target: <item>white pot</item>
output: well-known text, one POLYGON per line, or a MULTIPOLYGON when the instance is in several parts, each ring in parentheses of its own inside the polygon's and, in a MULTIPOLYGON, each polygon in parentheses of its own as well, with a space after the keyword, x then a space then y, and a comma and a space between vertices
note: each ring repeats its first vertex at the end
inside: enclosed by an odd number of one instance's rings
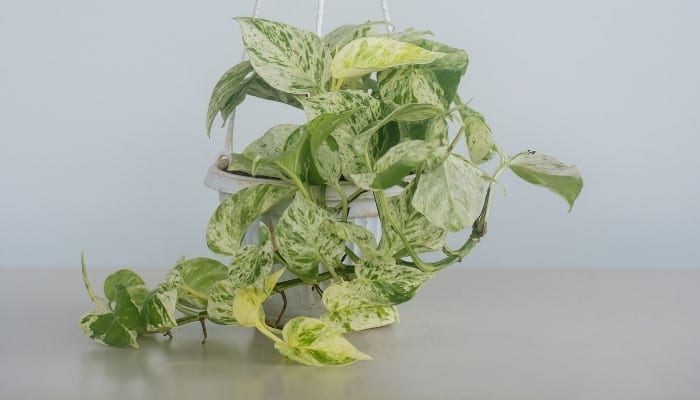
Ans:
MULTIPOLYGON (((209 169, 204 182, 205 186, 218 191, 220 201, 224 200, 241 189, 263 183, 282 185, 289 185, 288 183, 277 179, 258 178, 254 177, 234 174, 226 171, 227 159, 223 155, 209 169)), ((302 315, 315 317, 320 315, 326 311, 319 294, 308 285, 301 285, 286 290, 287 304, 286 309, 279 323, 283 323, 296 316, 302 315)), ((373 233, 378 241, 381 235, 381 228, 372 192, 362 193, 353 203, 349 211, 348 221, 361 226, 373 233)), ((243 242, 245 244, 258 243, 258 221, 268 224, 276 225, 280 217, 289 203, 286 203, 270 210, 254 223, 250 227, 246 233, 243 242)), ((264 305, 267 319, 272 322, 276 321, 282 310, 284 302, 281 296, 272 296, 264 305)), ((326 201, 329 206, 339 205, 340 198, 334 189, 330 188, 326 192, 326 201)), ((341 186, 348 196, 359 188, 349 182, 341 182, 341 186)), ((393 188, 385 192, 390 196, 395 195, 401 192, 402 188, 393 188)), ((285 280, 297 278, 287 270, 280 280, 285 280)), ((320 284, 323 290, 328 285, 320 284)))

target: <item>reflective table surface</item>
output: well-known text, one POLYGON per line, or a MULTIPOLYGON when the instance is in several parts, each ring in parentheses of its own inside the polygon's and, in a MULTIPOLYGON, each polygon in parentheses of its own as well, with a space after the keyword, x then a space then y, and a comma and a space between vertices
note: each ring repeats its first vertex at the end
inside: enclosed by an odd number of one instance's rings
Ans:
MULTIPOLYGON (((401 322, 396 325, 348 335, 355 346, 375 359, 344 367, 320 368, 297 365, 279 356, 268 339, 249 329, 208 324, 209 340, 203 345, 197 323, 175 329, 172 341, 160 336, 140 338, 141 349, 111 349, 92 342, 81 334, 77 320, 92 307, 83 287, 79 269, 0 269, 0 399, 499 399, 700 399, 700 270, 479 270, 456 266, 428 282, 412 302, 400 306, 401 322)), ((158 282, 165 270, 151 269, 142 274, 150 285, 158 282)), ((91 278, 98 292, 107 270, 92 269, 91 278)))

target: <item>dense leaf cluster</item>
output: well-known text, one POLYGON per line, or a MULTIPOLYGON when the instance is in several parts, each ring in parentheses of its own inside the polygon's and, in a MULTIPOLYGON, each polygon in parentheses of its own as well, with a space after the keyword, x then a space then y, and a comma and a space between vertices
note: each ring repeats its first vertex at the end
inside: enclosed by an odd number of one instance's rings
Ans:
POLYGON ((571 207, 584 185, 577 169, 551 157, 528 151, 509 156, 498 147, 483 116, 461 101, 456 91, 469 63, 466 52, 432 40, 429 32, 411 30, 382 34, 374 30, 378 23, 342 26, 323 37, 285 24, 262 19, 238 18, 249 59, 225 72, 214 88, 207 115, 207 133, 218 115, 225 121, 249 95, 300 107, 308 119, 304 125, 275 125, 241 152, 230 155, 228 171, 279 180, 244 188, 221 203, 209 221, 206 243, 214 253, 231 258, 227 265, 206 257, 180 261, 160 286, 150 291, 136 273, 121 269, 105 281, 105 299, 96 298, 86 278, 89 294, 99 308, 82 319, 81 327, 91 338, 111 346, 137 346, 137 335, 166 331, 182 323, 207 319, 216 323, 254 327, 273 341, 276 349, 287 358, 309 365, 338 365, 369 358, 344 339, 342 333, 382 326, 399 320, 395 306, 411 299, 424 282, 436 272, 464 258, 485 233, 493 186, 502 172, 509 169, 525 181, 546 188, 564 198, 571 207), (317 319, 303 316, 292 319, 280 331, 268 324, 262 305, 266 299, 296 285, 316 285, 323 281, 330 284, 321 296, 328 311, 317 319), (373 194, 382 225, 380 241, 366 229, 347 221, 353 202, 364 192, 373 194), (241 245, 246 232, 270 210, 284 209, 275 225, 260 224, 260 243, 241 245), (453 250, 444 245, 447 232, 470 231, 463 246, 453 250), (441 251, 444 257, 428 263, 420 254, 441 251), (481 168, 496 155, 499 160, 493 174, 481 168), (337 192, 340 201, 333 204, 326 201, 326 190, 337 192), (284 270, 293 273, 297 279, 277 282, 284 270), (358 191, 347 194, 342 184, 352 182, 358 191), (458 154, 456 145, 465 139, 466 154, 458 154), (400 195, 387 196, 387 189, 401 187, 400 195), (176 320, 176 309, 186 316, 176 320))

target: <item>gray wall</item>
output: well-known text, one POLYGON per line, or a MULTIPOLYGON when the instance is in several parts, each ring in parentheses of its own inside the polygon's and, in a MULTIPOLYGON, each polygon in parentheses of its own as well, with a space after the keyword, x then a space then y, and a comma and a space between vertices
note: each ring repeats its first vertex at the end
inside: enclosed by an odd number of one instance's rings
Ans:
MULTIPOLYGON (((223 130, 216 130, 209 141, 204 133, 204 117, 211 88, 222 72, 239 60, 242 51, 237 24, 230 18, 251 13, 253 1, 139 1, 99 2, 91 0, 38 1, 4 2, 0 16, 0 266, 77 266, 81 249, 92 266, 168 266, 181 256, 208 255, 203 236, 208 218, 218 202, 215 194, 202 186, 203 175, 223 143, 223 130)), ((699 1, 553 1, 542 0, 394 1, 390 6, 397 27, 431 28, 437 39, 468 50, 471 62, 460 94, 485 114, 502 146, 510 152, 533 148, 579 166, 587 183, 575 209, 567 215, 565 203, 541 189, 530 187, 507 175, 503 180, 508 195, 496 198, 488 236, 464 264, 485 267, 696 267, 695 228, 699 221, 695 154, 699 151, 697 106, 700 102, 699 1)), ((253 101, 240 110, 236 138, 239 149, 273 123, 302 121, 301 113, 253 101)), ((380 18, 379 1, 369 0, 327 1, 326 27, 380 18)), ((262 16, 314 29, 315 1, 263 0, 262 16)))

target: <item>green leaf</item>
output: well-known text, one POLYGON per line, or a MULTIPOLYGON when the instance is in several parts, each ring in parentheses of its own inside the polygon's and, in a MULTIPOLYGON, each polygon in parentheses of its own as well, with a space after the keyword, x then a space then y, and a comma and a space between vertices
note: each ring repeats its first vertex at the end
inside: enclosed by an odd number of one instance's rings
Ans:
POLYGON ((412 202, 413 207, 427 218, 432 224, 449 231, 458 231, 471 226, 480 213, 482 204, 484 181, 483 172, 479 169, 460 157, 451 153, 445 162, 433 170, 422 175, 418 183, 412 202))
POLYGON ((254 70, 267 83, 274 88, 288 93, 301 94, 314 93, 323 91, 327 82, 330 78, 329 67, 331 60, 330 52, 318 36, 313 33, 285 24, 258 18, 249 18, 240 17, 235 18, 240 24, 244 44, 254 70))
POLYGON ((113 294, 115 303, 114 312, 96 311, 88 314, 83 317, 80 322, 81 328, 86 335, 98 342, 109 346, 122 347, 128 346, 138 348, 138 344, 136 341, 137 334, 144 330, 144 325, 139 313, 138 308, 131 298, 126 288, 121 284, 116 284, 113 288, 113 294))
POLYGON ((206 258, 195 258, 181 261, 170 271, 166 280, 176 285, 178 297, 178 303, 194 309, 203 310, 207 308, 207 299, 215 283, 228 277, 228 267, 217 260, 206 258))
POLYGON ((103 288, 106 298, 111 302, 116 301, 117 295, 117 286, 122 285, 128 292, 134 303, 139 307, 141 306, 148 292, 148 287, 141 277, 131 270, 125 269, 121 269, 111 274, 105 279, 103 288))
POLYGON ((471 161, 476 164, 480 164, 487 161, 492 157, 494 144, 493 135, 490 128, 485 122, 483 115, 465 105, 460 105, 459 111, 462 121, 462 128, 465 132, 467 147, 471 161))
POLYGON ((409 28, 403 31, 395 31, 381 35, 392 39, 410 43, 414 41, 422 39, 426 36, 431 36, 434 34, 430 31, 418 31, 413 28, 409 28))
POLYGON ((210 219, 207 231, 207 244, 212 251, 221 255, 232 255, 240 248, 240 244, 247 229, 254 221, 267 211, 282 202, 291 198, 296 191, 295 187, 284 185, 260 184, 242 189, 223 201, 210 219))
POLYGON ((337 52, 333 59, 330 67, 332 76, 337 79, 344 79, 362 76, 373 72, 404 65, 427 64, 443 56, 443 54, 426 50, 411 44, 383 37, 368 37, 354 40, 350 42, 337 52))
POLYGON ((344 241, 324 228, 323 222, 333 217, 330 213, 307 200, 302 195, 297 195, 294 200, 281 217, 276 228, 276 236, 280 254, 287 262, 289 270, 307 283, 317 283, 319 263, 323 263, 329 270, 339 264, 344 252, 344 241))
MULTIPOLYGON (((398 224, 398 230, 402 233, 416 253, 435 251, 441 249, 444 245, 446 234, 445 230, 433 224, 422 214, 415 209, 412 204, 417 184, 413 180, 404 190, 401 194, 388 199, 389 210, 398 224)), ((393 228, 387 224, 382 226, 382 239, 380 245, 381 251, 397 258, 406 257, 408 253, 402 240, 393 228)))
POLYGON ((351 176, 354 183, 361 188, 371 190, 384 190, 402 183, 404 178, 411 173, 415 173, 424 162, 430 164, 426 169, 431 169, 445 160, 449 154, 448 147, 435 143, 431 143, 420 140, 411 140, 399 144, 389 149, 375 164, 373 173, 359 174, 355 174, 351 176))
POLYGON ((322 320, 343 333, 374 328, 387 325, 399 321, 398 311, 395 306, 388 306, 378 305, 368 300, 368 296, 361 291, 369 286, 357 281, 350 282, 344 281, 328 287, 323 293, 323 302, 329 311, 321 316, 322 320))
POLYGON ((243 154, 254 157, 257 156, 273 159, 281 155, 284 151, 286 143, 289 137, 300 126, 295 124, 283 124, 279 125, 276 125, 271 128, 262 136, 256 139, 244 149, 243 154))
POLYGON ((350 364, 358 360, 371 360, 369 356, 359 351, 336 330, 321 320, 307 317, 296 317, 288 322, 283 329, 283 336, 284 342, 276 342, 275 347, 281 354, 299 363, 312 366, 345 365, 350 364))
POLYGON ((356 265, 357 285, 363 285, 362 291, 369 302, 380 305, 389 306, 403 303, 411 299, 422 285, 426 281, 432 277, 432 274, 423 272, 415 268, 399 265, 392 259, 382 258, 384 259, 364 259, 356 265))
POLYGON ((98 342, 109 346, 118 347, 131 347, 138 348, 138 344, 136 340, 137 334, 135 331, 127 328, 119 322, 114 313, 102 311, 94 311, 82 317, 80 321, 81 330, 90 338, 98 342))
POLYGON ((427 50, 441 52, 444 56, 429 64, 422 65, 417 68, 427 68, 433 72, 443 90, 444 96, 448 106, 455 97, 458 86, 462 77, 466 71, 468 63, 468 55, 464 50, 451 47, 441 43, 426 39, 415 38, 408 41, 427 50))
POLYGON ((244 61, 225 72, 216 84, 212 93, 207 113, 206 124, 207 134, 210 134, 213 122, 217 114, 221 114, 223 120, 225 121, 231 113, 245 98, 248 83, 252 79, 251 75, 253 71, 249 61, 244 61))
POLYGON ((323 42, 326 44, 333 54, 352 40, 368 36, 372 33, 374 27, 378 25, 387 25, 387 22, 383 21, 368 21, 364 23, 356 25, 343 25, 326 34, 323 38, 323 42))
POLYGON ((261 304, 267 299, 268 295, 264 290, 256 287, 249 287, 238 291, 233 302, 233 315, 236 321, 241 325, 245 327, 254 327, 261 322, 264 323, 264 312, 261 304))
POLYGON ((263 289, 268 295, 272 293, 276 284, 280 278, 286 270, 285 268, 280 268, 280 269, 268 275, 264 280, 263 289))
POLYGON ((509 165, 510 169, 518 176, 529 183, 546 188, 563 198, 569 206, 569 211, 572 208, 583 187, 583 180, 577 167, 573 165, 569 166, 552 157, 538 153, 534 154, 527 153, 513 158, 509 165))
POLYGON ((337 127, 349 118, 356 110, 349 110, 339 113, 327 113, 319 115, 312 120, 307 125, 307 129, 309 133, 309 150, 313 163, 313 167, 320 180, 325 183, 337 183, 342 174, 342 161, 339 156, 340 150, 337 142, 331 135, 337 127))
POLYGON ((159 331, 166 331, 177 326, 175 315, 175 308, 177 300, 177 290, 172 283, 165 283, 159 285, 147 295, 141 313, 141 317, 145 324, 145 329, 150 332, 159 331))

